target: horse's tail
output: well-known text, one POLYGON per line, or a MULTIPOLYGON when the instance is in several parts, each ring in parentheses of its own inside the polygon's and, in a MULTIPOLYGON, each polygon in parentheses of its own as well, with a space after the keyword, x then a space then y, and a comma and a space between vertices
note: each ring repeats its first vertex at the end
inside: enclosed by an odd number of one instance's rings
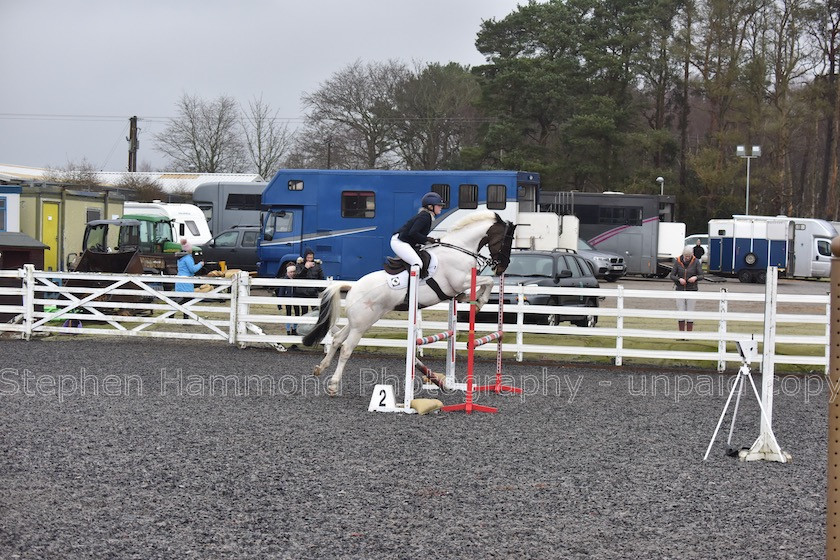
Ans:
POLYGON ((312 330, 302 338, 303 345, 309 346, 313 346, 321 341, 335 324, 339 316, 341 303, 340 298, 341 289, 349 286, 344 284, 338 283, 330 286, 323 291, 321 298, 320 309, 318 319, 312 330))

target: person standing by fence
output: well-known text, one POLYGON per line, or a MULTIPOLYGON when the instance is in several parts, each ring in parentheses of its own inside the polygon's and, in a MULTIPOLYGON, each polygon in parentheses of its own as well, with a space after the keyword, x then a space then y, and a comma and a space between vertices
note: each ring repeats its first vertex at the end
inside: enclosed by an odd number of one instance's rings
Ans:
MULTIPOLYGON (((178 276, 185 276, 192 277, 205 265, 204 261, 195 262, 194 254, 194 248, 184 237, 180 241, 182 251, 186 253, 177 260, 177 270, 178 276)), ((195 288, 193 282, 176 282, 173 289, 177 292, 182 292, 193 293, 195 288)), ((188 297, 173 298, 178 303, 183 303, 189 299, 188 297)), ((195 249, 195 256, 201 256, 200 250, 195 249)), ((182 313, 182 317, 186 319, 187 317, 186 313, 182 313)))
MULTIPOLYGON (((297 259, 296 277, 300 279, 313 280, 324 280, 324 274, 320 260, 315 258, 314 250, 307 247, 304 252, 304 256, 297 259)), ((306 288, 302 287, 297 289, 297 294, 302 297, 318 298, 321 289, 317 287, 306 288)), ((307 314, 311 309, 307 306, 302 306, 302 314, 307 314)))
MULTIPOLYGON (((279 286, 276 291, 277 297, 299 297, 298 290, 295 286, 287 285, 285 286, 279 286)), ((301 306, 288 304, 286 306, 286 315, 299 317, 303 314, 301 306)), ((286 274, 285 279, 291 280, 296 278, 296 267, 294 263, 289 263, 286 268, 286 274)), ((297 331, 298 323, 286 322, 286 334, 296 336, 298 335, 297 331)), ((278 304, 278 309, 282 312, 284 307, 278 304)))
MULTIPOLYGON (((695 257, 693 247, 685 245, 682 256, 675 259, 672 270, 669 276, 675 284, 675 290, 684 292, 693 291, 698 291, 698 281, 703 278, 702 271, 701 262, 699 258, 695 257)), ((678 297, 676 300, 677 311, 684 315, 693 312, 695 305, 695 299, 682 298, 678 297)), ((693 322, 684 318, 678 321, 679 331, 693 331, 693 322)))

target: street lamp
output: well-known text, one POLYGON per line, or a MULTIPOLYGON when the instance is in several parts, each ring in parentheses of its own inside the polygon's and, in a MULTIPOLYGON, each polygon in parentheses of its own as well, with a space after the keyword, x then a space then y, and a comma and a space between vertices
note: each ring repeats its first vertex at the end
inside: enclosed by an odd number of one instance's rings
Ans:
POLYGON ((750 177, 750 160, 761 156, 761 147, 757 145, 753 145, 749 154, 746 152, 746 148, 743 144, 736 147, 736 156, 746 159, 747 164, 746 167, 746 201, 745 214, 749 216, 750 177))
POLYGON ((664 178, 660 176, 656 178, 656 182, 659 183, 660 187, 660 196, 664 195, 664 178))

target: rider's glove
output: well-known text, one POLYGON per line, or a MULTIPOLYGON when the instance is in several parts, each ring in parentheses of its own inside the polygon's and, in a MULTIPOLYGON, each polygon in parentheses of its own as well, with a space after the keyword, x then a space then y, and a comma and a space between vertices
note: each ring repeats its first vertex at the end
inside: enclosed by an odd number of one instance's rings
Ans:
POLYGON ((428 244, 439 243, 439 239, 438 239, 431 237, 427 237, 426 239, 426 243, 428 244))

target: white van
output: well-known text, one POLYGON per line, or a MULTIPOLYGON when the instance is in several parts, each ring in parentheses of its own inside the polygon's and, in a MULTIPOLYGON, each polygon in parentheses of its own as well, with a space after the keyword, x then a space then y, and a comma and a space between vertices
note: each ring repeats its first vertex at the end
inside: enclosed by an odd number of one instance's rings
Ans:
POLYGON ((205 217, 201 209, 194 205, 175 203, 165 203, 157 200, 149 203, 125 201, 123 215, 139 215, 164 216, 172 219, 175 230, 176 242, 183 238, 187 239, 192 245, 201 245, 210 240, 212 236, 205 217))

